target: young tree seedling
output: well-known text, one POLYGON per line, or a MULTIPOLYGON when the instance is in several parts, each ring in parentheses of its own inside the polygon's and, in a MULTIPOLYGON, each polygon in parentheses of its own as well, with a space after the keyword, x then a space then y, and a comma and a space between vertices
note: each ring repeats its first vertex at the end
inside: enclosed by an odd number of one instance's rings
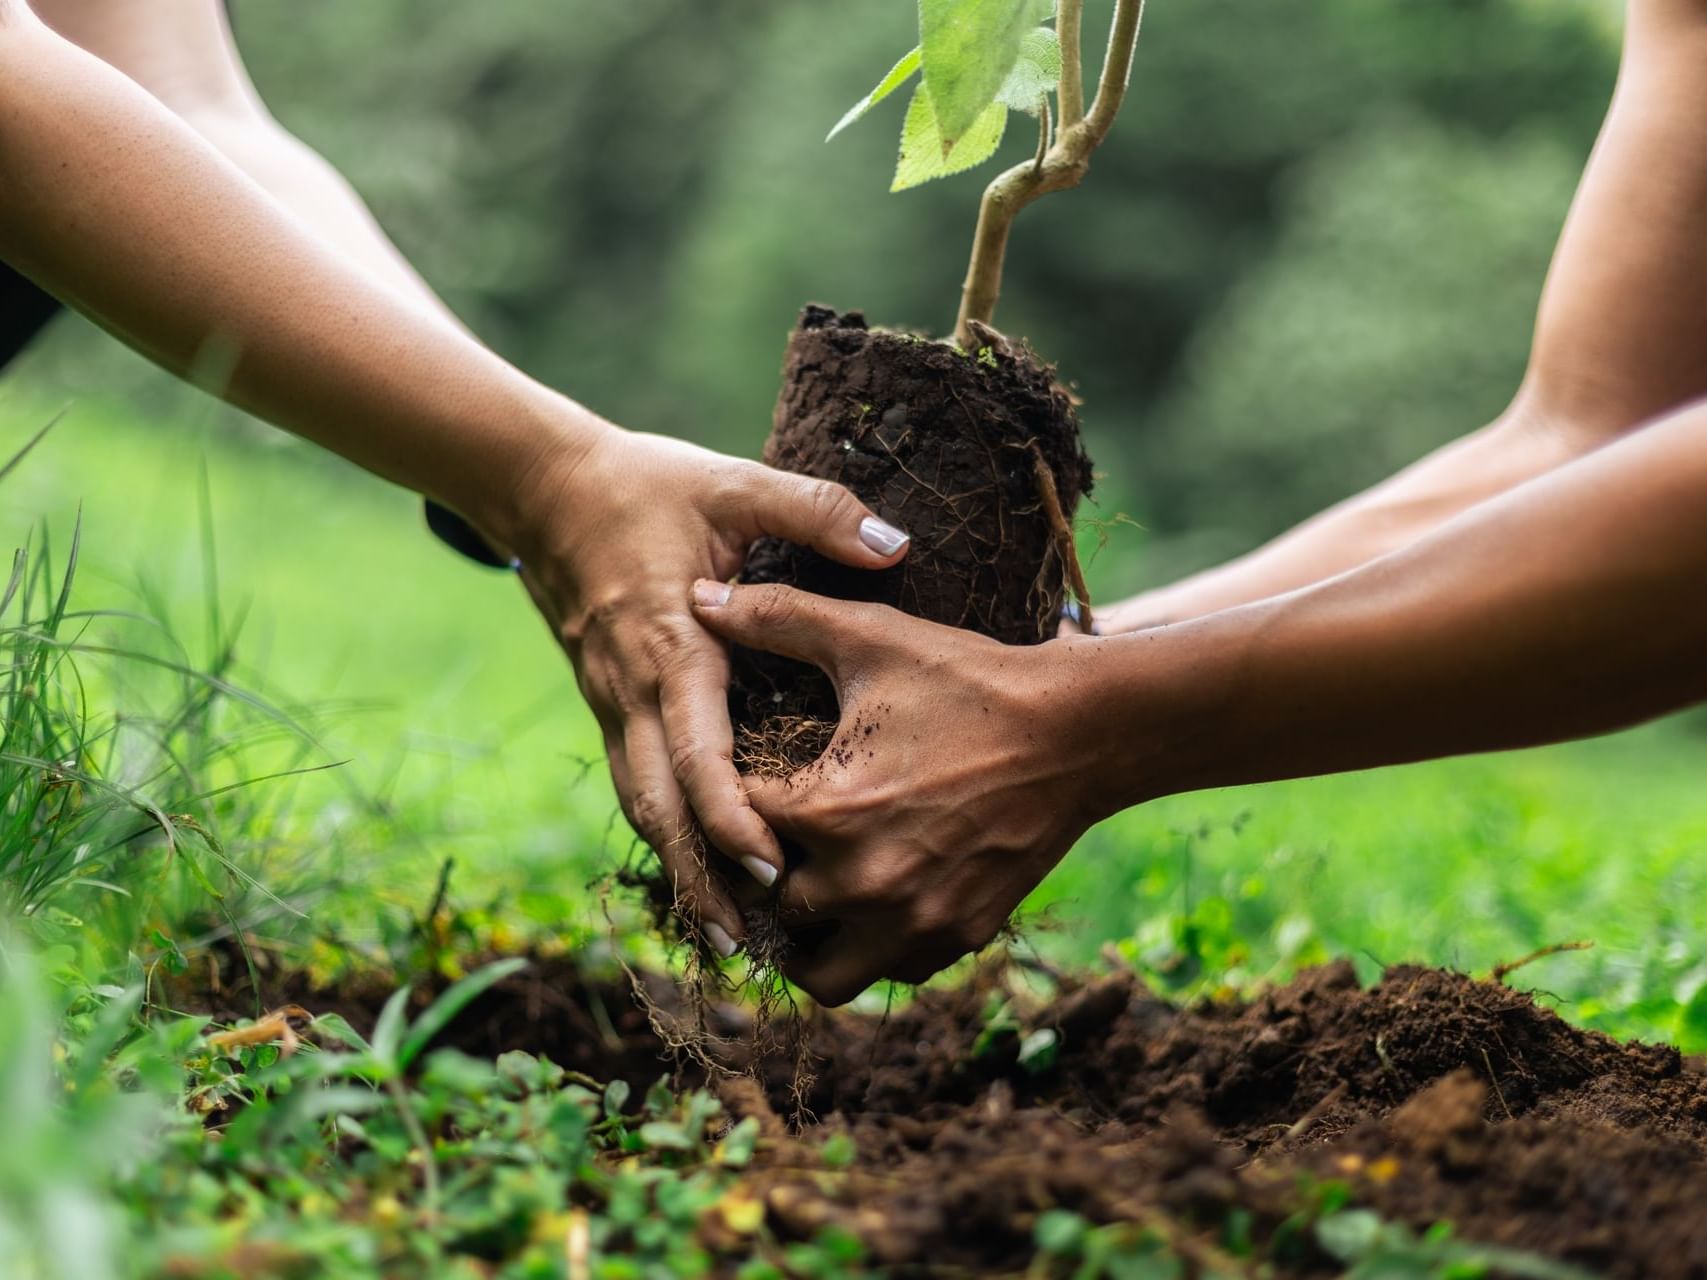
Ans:
POLYGON ((1023 111, 1040 119, 1036 156, 1001 173, 985 190, 955 330, 956 342, 968 352, 980 345, 975 327, 993 324, 1009 235, 1018 213, 1041 196, 1076 186, 1087 173, 1092 152, 1107 138, 1127 91, 1145 0, 1118 0, 1094 101, 1086 111, 1081 44, 1083 0, 919 0, 920 41, 830 132, 831 139, 918 75, 903 127, 898 164, 891 190, 897 192, 975 167, 992 157, 1003 139, 1010 110, 1023 111))

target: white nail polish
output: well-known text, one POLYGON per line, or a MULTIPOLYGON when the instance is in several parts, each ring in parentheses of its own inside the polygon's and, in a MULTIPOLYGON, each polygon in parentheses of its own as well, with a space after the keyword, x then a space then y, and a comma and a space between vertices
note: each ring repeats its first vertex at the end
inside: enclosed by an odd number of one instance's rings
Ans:
POLYGON ((733 956, 738 948, 732 937, 720 926, 712 922, 704 922, 701 927, 703 933, 714 949, 722 958, 727 959, 733 956))
POLYGON ((714 608, 725 606, 731 597, 732 589, 731 584, 702 580, 695 583, 693 590, 694 600, 703 607, 714 608))
POLYGON ((882 520, 875 517, 866 517, 860 524, 860 539, 864 545, 881 555, 887 556, 892 555, 906 545, 909 540, 909 535, 882 520))
POLYGON ((747 855, 740 859, 741 863, 758 882, 767 888, 774 884, 778 877, 778 869, 771 864, 753 855, 747 855))

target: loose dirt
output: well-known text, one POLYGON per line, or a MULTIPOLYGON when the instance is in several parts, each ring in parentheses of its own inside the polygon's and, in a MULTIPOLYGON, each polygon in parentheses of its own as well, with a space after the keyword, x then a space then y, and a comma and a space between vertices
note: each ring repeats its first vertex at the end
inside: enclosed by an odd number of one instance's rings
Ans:
MULTIPOLYGON (((1420 1230, 1448 1220, 1463 1239, 1521 1249, 1614 1277, 1707 1277, 1707 1073, 1671 1048, 1621 1042, 1570 1026, 1525 994, 1449 971, 1397 966, 1366 990, 1344 962, 1314 970, 1250 1002, 1174 1008, 1126 973, 1066 983, 1047 1001, 1030 995, 1018 969, 990 964, 962 988, 928 992, 886 1018, 814 1012, 805 1024, 819 1064, 798 1122, 789 1061, 713 1081, 732 1117, 756 1116, 766 1134, 747 1177, 775 1232, 787 1240, 835 1223, 859 1235, 883 1266, 989 1274, 1025 1270, 1039 1213, 1065 1207, 1095 1222, 1149 1222, 1205 1272, 1227 1262, 1216 1243, 1236 1215, 1260 1247, 1273 1242, 1314 1187, 1330 1179, 1349 1185, 1353 1201, 1420 1230), (819 1148, 834 1133, 848 1134, 858 1155, 846 1170, 826 1170, 819 1148), (1020 1062, 1023 1038, 1046 1028, 1058 1037, 1052 1063, 1020 1062), (990 1007, 1006 996, 1018 1025, 991 1032, 990 1007)), ((446 1039, 473 1053, 525 1048, 596 1076, 646 1085, 667 1067, 659 1041, 626 982, 592 982, 567 961, 552 960, 499 986, 452 1024, 446 1039)), ((750 1015, 732 1005, 710 1013, 732 1070, 753 1070, 739 1048, 750 1015)), ((1334 1274, 1338 1268, 1306 1242, 1275 1264, 1276 1276, 1334 1274)), ((372 1017, 385 988, 332 999, 358 1025, 372 1017)), ((286 980, 267 994, 324 1010, 329 1000, 286 980)), ((647 979, 650 999, 667 1007, 679 1000, 668 981, 647 979)))

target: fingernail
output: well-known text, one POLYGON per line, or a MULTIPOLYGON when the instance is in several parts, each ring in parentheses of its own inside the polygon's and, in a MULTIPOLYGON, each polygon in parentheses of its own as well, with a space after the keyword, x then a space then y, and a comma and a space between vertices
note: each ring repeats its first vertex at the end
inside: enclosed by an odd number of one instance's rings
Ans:
POLYGON ((725 929, 713 922, 704 922, 701 926, 702 933, 713 948, 722 958, 727 959, 733 956, 737 949, 737 944, 725 929))
POLYGON ((714 608, 726 605, 731 597, 732 589, 731 584, 707 580, 699 580, 694 584, 693 596, 696 603, 703 607, 714 608))
POLYGON ((779 874, 777 868, 771 864, 753 855, 747 855, 740 859, 741 863, 758 882, 767 888, 774 884, 779 874))
POLYGON ((866 517, 860 524, 860 539, 864 545, 883 556, 893 555, 908 543, 909 535, 876 517, 866 517))

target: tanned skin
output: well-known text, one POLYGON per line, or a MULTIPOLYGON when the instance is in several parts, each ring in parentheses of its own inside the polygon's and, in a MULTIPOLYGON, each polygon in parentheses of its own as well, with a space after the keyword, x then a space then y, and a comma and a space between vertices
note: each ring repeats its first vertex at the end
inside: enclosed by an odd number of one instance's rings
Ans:
POLYGON ((604 732, 613 778, 631 824, 656 848, 683 904, 697 912, 709 941, 728 954, 742 937, 741 915, 691 839, 695 820, 717 849, 767 883, 784 864, 776 838, 751 807, 733 765, 725 651, 690 616, 687 594, 695 577, 732 577, 756 536, 781 535, 856 567, 885 568, 905 553, 905 541, 842 488, 723 457, 673 440, 625 431, 513 368, 472 339, 409 267, 341 176, 271 119, 242 69, 218 0, 0 0, 0 258, 168 369, 185 374, 210 347, 233 357, 225 398, 463 514, 493 546, 520 557, 526 586, 568 656, 604 732))
POLYGON ((829 942, 792 960, 788 973, 824 1003, 843 1002, 880 977, 916 982, 992 939, 1015 907, 1090 825, 1122 809, 1166 794, 1545 743, 1618 729, 1707 698, 1707 0, 1631 0, 1618 90, 1555 255, 1539 313, 1527 375, 1501 419, 1241 561, 1103 613, 1118 633, 1015 649, 879 608, 826 601, 780 588, 696 587, 696 616, 726 639, 816 662, 838 681, 845 719, 881 725, 842 766, 829 760, 791 779, 751 783, 755 809, 807 856, 783 884, 783 903, 797 923, 839 922, 829 942))

